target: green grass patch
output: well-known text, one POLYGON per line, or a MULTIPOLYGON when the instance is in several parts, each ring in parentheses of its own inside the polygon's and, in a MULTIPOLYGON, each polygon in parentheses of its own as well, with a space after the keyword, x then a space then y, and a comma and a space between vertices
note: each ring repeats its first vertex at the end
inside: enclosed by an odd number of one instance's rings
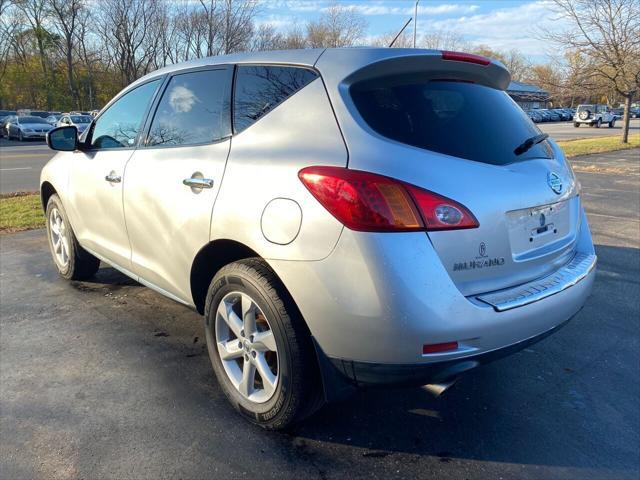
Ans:
POLYGON ((619 135, 566 141, 560 141, 556 143, 564 150, 566 157, 573 157, 583 155, 608 152, 628 149, 640 147, 640 134, 629 135, 629 142, 626 144, 621 143, 619 135))
POLYGON ((18 193, 0 196, 0 234, 40 228, 45 227, 45 219, 42 208, 39 194, 35 193, 18 193))

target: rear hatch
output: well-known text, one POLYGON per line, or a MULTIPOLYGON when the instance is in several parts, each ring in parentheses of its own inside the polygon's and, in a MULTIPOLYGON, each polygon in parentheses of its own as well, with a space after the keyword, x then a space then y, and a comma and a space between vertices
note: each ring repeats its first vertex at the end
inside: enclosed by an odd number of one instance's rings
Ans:
POLYGON ((492 291, 527 282, 551 272, 572 258, 579 228, 580 202, 573 175, 557 146, 547 139, 521 108, 502 90, 504 83, 502 76, 500 85, 491 85, 487 78, 487 67, 496 70, 499 78, 501 65, 469 64, 464 70, 456 66, 455 75, 447 73, 445 60, 432 62, 427 69, 423 60, 414 57, 396 73, 379 73, 385 70, 377 66, 375 75, 367 78, 366 71, 359 71, 348 89, 354 118, 370 135, 368 147, 357 146, 351 141, 355 153, 349 168, 370 170, 408 182, 452 199, 466 206, 478 220, 479 228, 428 232, 428 236, 449 274, 463 294, 470 295, 492 291), (368 162, 360 158, 367 150, 368 162))

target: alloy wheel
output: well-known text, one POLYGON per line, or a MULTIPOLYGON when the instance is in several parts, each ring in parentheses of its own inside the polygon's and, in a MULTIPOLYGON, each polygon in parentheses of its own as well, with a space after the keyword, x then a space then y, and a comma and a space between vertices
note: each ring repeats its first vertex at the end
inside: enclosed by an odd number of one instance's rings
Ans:
POLYGON ((57 208, 52 208, 49 215, 49 227, 52 250, 54 258, 59 267, 62 269, 66 268, 69 262, 69 256, 70 252, 69 243, 69 234, 65 222, 57 208))
POLYGON ((244 292, 229 292, 219 303, 215 318, 215 330, 217 351, 227 376, 235 388, 245 399, 257 403, 265 403, 275 394, 279 378, 279 360, 275 337, 267 318, 252 298, 244 292))

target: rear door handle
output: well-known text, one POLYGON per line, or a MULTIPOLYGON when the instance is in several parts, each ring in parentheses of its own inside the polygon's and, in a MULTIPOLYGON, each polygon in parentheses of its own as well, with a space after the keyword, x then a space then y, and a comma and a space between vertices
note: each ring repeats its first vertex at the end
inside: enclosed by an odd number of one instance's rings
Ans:
POLYGON ((209 189, 214 187, 214 180, 205 178, 200 178, 192 177, 183 180, 183 184, 192 188, 198 188, 202 189, 205 188, 209 189))
POLYGON ((107 181, 111 183, 120 183, 122 179, 121 180, 121 176, 118 175, 113 171, 106 176, 105 177, 105 181, 107 181))

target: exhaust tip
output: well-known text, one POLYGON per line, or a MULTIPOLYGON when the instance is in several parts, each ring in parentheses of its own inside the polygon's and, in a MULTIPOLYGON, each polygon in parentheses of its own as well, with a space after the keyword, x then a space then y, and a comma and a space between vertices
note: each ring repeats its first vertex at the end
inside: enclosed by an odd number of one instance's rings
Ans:
POLYGON ((426 391, 431 394, 435 397, 439 397, 443 394, 459 379, 455 377, 445 382, 436 383, 423 385, 422 388, 426 391))

